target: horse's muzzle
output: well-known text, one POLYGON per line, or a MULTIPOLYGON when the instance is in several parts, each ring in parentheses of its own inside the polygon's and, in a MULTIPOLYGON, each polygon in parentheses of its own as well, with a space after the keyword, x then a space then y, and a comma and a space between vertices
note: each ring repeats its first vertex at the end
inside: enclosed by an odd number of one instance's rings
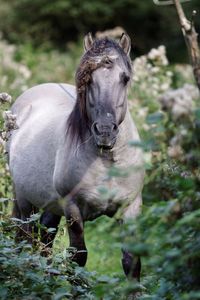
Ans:
POLYGON ((91 128, 95 141, 98 147, 106 149, 112 149, 116 141, 119 130, 117 124, 113 122, 105 124, 106 123, 94 122, 91 128))

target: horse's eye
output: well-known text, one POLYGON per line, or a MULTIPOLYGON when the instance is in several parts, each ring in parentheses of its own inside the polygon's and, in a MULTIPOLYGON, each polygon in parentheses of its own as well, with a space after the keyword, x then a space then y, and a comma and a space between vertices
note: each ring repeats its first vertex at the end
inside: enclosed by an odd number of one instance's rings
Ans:
POLYGON ((113 62, 109 57, 105 57, 104 62, 105 66, 108 67, 112 67, 113 63, 113 62))

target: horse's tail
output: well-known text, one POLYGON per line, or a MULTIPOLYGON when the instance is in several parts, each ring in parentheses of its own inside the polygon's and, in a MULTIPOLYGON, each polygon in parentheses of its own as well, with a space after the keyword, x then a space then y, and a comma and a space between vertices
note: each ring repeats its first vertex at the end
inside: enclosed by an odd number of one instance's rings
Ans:
POLYGON ((20 219, 21 217, 21 213, 16 199, 14 199, 13 207, 12 212, 12 217, 20 219))

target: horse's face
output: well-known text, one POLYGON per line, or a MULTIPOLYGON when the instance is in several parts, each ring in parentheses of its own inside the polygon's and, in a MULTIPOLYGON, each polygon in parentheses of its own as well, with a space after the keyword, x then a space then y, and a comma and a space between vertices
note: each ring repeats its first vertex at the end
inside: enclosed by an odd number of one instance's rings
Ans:
POLYGON ((119 66, 117 62, 117 58, 112 60, 109 57, 108 67, 102 67, 93 72, 91 82, 87 90, 87 96, 86 100, 87 114, 90 121, 91 126, 91 130, 96 142, 97 146, 104 148, 112 148, 114 145, 117 138, 118 131, 118 127, 124 119, 126 113, 127 107, 127 86, 129 79, 128 74, 119 66))
POLYGON ((117 51, 113 51, 112 53, 108 53, 102 66, 96 69, 91 75, 90 83, 87 87, 86 96, 86 106, 87 114, 92 133, 97 146, 106 149, 112 149, 116 141, 119 129, 118 128, 121 123, 124 119, 127 109, 127 89, 130 78, 130 73, 127 69, 122 59, 117 51))

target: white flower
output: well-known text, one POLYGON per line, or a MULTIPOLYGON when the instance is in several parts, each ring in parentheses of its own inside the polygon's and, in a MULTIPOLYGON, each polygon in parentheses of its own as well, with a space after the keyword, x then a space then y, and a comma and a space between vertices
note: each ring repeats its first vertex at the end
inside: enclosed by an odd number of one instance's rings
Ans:
POLYGON ((17 122, 16 124, 17 120, 17 116, 10 111, 4 111, 3 113, 4 123, 4 127, 7 133, 8 132, 9 132, 13 130, 18 129, 17 122))
POLYGON ((164 82, 166 83, 161 84, 160 89, 161 91, 165 91, 169 89, 170 85, 169 82, 164 82))
POLYGON ((150 152, 144 152, 144 161, 146 164, 150 164, 151 166, 152 160, 152 153, 150 152))
POLYGON ((138 115, 141 117, 145 118, 147 115, 148 111, 148 107, 141 107, 138 111, 138 115))
POLYGON ((176 145, 174 146, 168 147, 168 155, 173 158, 181 158, 183 154, 183 151, 180 145, 176 145))
POLYGON ((167 77, 171 78, 173 75, 174 74, 170 71, 167 71, 166 74, 167 77))
POLYGON ((150 126, 148 124, 144 123, 142 126, 143 129, 148 132, 150 130, 150 126))
POLYGON ((25 79, 29 79, 31 76, 31 71, 24 65, 20 64, 18 70, 25 79))
POLYGON ((162 45, 160 46, 156 49, 155 48, 151 49, 152 50, 148 53, 147 57, 149 60, 154 62, 158 64, 159 65, 164 66, 168 65, 168 60, 166 56, 166 51, 165 46, 162 45))
POLYGON ((0 134, 0 147, 1 145, 4 149, 5 143, 5 142, 3 138, 2 138, 0 134))
POLYGON ((152 86, 152 88, 156 93, 159 89, 159 85, 157 83, 153 83, 152 86))
POLYGON ((152 60, 156 60, 159 55, 159 51, 156 49, 155 48, 151 49, 151 50, 148 54, 148 56, 147 54, 148 59, 152 60))
POLYGON ((156 66, 154 67, 152 67, 151 70, 152 74, 156 74, 160 71, 160 67, 156 66))
POLYGON ((8 103, 10 103, 12 99, 12 97, 8 94, 4 92, 5 93, 0 93, 0 103, 10 102, 8 103))
POLYGON ((195 86, 186 84, 181 88, 174 90, 170 90, 165 93, 161 96, 160 95, 159 100, 161 104, 163 109, 171 112, 174 119, 177 119, 181 117, 181 116, 185 116, 190 115, 193 109, 194 105, 193 100, 199 96, 199 92, 197 88, 195 86))

